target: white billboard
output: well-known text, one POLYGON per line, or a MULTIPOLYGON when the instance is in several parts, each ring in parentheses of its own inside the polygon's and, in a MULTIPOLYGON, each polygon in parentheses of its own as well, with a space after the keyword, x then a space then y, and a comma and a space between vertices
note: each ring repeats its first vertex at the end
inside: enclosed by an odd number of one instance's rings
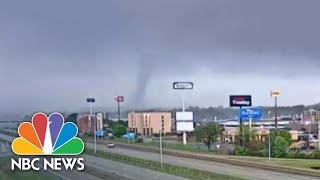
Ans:
POLYGON ((193 89, 193 82, 174 82, 173 85, 173 89, 193 89))
POLYGON ((176 112, 176 119, 177 123, 179 121, 193 121, 193 112, 176 112))
POLYGON ((176 129, 178 132, 189 132, 194 131, 193 122, 177 122, 176 129))

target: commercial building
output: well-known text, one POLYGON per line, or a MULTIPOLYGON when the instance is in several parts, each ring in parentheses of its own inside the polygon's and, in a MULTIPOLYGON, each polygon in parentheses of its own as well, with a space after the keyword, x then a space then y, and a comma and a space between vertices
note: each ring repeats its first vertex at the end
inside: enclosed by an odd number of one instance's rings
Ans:
POLYGON ((96 129, 98 130, 96 131, 100 131, 103 130, 103 126, 104 114, 102 113, 97 113, 96 117, 97 121, 96 120, 97 125, 96 129))
POLYGON ((317 111, 313 109, 309 109, 311 110, 305 111, 301 114, 301 123, 306 124, 304 123, 309 123, 313 124, 319 120, 320 120, 320 111, 317 111))
MULTIPOLYGON (((239 121, 237 120, 228 120, 224 121, 219 121, 220 126, 224 128, 223 137, 223 141, 225 142, 232 143, 236 141, 236 138, 239 134, 239 121)), ((265 141, 265 140, 269 133, 269 129, 274 129, 275 127, 275 123, 274 119, 263 119, 261 120, 252 122, 252 129, 257 131, 256 132, 256 139, 260 141, 265 141)), ((278 127, 279 129, 283 129, 287 127, 293 123, 298 122, 298 121, 292 118, 288 117, 283 117, 278 120, 278 127)), ((249 126, 249 122, 244 120, 243 125, 248 127, 249 126)))
POLYGON ((94 122, 96 122, 96 130, 99 131, 103 131, 104 127, 104 122, 105 118, 106 118, 104 113, 99 113, 95 114, 92 114, 90 118, 90 114, 78 114, 77 120, 77 124, 78 128, 80 134, 89 133, 93 133, 94 129, 94 122))
POLYGON ((172 125, 171 113, 169 112, 130 112, 132 113, 128 113, 128 125, 129 131, 146 136, 151 136, 155 134, 159 134, 161 130, 164 134, 166 134, 171 133, 172 125))
POLYGON ((89 114, 85 114, 83 115, 79 114, 77 120, 77 122, 78 130, 80 134, 88 133, 92 133, 94 129, 95 115, 91 115, 91 118, 89 114))

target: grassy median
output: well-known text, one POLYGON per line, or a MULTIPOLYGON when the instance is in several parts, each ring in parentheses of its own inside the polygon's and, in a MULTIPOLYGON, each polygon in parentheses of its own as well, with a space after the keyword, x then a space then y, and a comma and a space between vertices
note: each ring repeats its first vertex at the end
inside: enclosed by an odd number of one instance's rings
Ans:
MULTIPOLYGON (((309 170, 320 169, 320 161, 316 159, 305 159, 283 158, 272 158, 270 162, 266 157, 244 156, 222 155, 218 155, 213 152, 209 152, 206 150, 202 151, 197 149, 193 146, 189 144, 190 145, 176 144, 164 144, 164 148, 168 150, 175 150, 195 153, 208 155, 215 156, 221 158, 233 160, 237 160, 241 161, 268 165, 275 165, 287 167, 296 168, 304 170, 309 170)), ((158 149, 159 144, 155 142, 145 143, 128 143, 128 141, 123 139, 118 138, 110 142, 119 143, 143 147, 147 148, 158 149)), ((100 140, 98 143, 104 143, 106 142, 100 140)), ((86 140, 89 142, 92 142, 91 138, 90 140, 86 140)))
POLYGON ((237 177, 226 175, 219 174, 211 172, 185 167, 172 165, 168 164, 163 164, 162 168, 160 164, 160 163, 156 161, 147 160, 134 157, 127 156, 108 152, 101 151, 97 151, 96 155, 93 150, 87 148, 85 153, 90 155, 94 155, 101 158, 107 159, 124 163, 144 168, 161 172, 174 175, 183 177, 191 179, 209 179, 230 180, 238 180, 243 179, 237 177))

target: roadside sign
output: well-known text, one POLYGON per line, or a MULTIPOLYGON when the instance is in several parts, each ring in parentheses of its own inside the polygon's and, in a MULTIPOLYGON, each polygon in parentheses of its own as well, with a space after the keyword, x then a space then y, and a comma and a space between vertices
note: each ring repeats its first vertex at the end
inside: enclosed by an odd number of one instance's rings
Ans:
POLYGON ((248 119, 255 120, 260 120, 262 116, 262 112, 261 108, 253 107, 249 107, 245 108, 241 108, 240 111, 240 118, 242 118, 244 120, 250 120, 248 119))
POLYGON ((174 82, 173 85, 173 89, 193 89, 193 82, 174 82))
POLYGON ((193 121, 193 112, 176 112, 176 121, 193 121))
POLYGON ((230 107, 236 107, 251 106, 252 104, 252 100, 251 95, 231 95, 230 98, 230 107))
POLYGON ((192 122, 177 122, 176 127, 177 132, 193 132, 194 130, 194 123, 192 122))
POLYGON ((271 97, 279 97, 281 93, 280 92, 279 90, 272 90, 271 93, 271 97))
POLYGON ((87 102, 90 103, 94 103, 95 102, 95 98, 87 98, 87 102))
POLYGON ((115 99, 115 101, 120 102, 124 102, 124 96, 116 96, 115 99))

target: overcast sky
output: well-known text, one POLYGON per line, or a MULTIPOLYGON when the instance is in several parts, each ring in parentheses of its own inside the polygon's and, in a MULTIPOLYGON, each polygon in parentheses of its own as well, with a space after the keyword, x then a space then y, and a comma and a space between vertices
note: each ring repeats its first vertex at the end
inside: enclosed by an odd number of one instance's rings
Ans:
POLYGON ((175 107, 181 105, 181 92, 172 90, 172 81, 194 81, 195 90, 185 92, 187 105, 211 106, 228 105, 228 94, 252 94, 254 105, 272 105, 272 100, 269 95, 271 88, 281 89, 282 95, 279 101, 280 105, 311 104, 320 102, 320 0, 266 0, 262 1, 252 0, 160 0, 156 1, 150 0, 141 1, 137 0, 64 0, 58 1, 32 0, 24 1, 0 0, 0 7, 0 112, 67 110, 74 110, 86 106, 85 98, 89 96, 97 97, 97 106, 115 107, 114 95, 125 95, 125 101, 123 106, 135 108, 154 107, 175 107))

